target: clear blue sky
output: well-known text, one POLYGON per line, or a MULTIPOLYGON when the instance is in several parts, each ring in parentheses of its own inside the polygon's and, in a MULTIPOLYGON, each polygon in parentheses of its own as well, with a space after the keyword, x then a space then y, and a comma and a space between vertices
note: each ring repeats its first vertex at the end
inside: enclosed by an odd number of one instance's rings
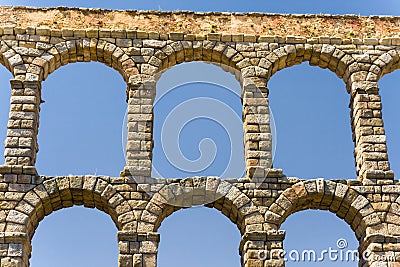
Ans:
MULTIPOLYGON (((44 175, 99 174, 117 176, 124 165, 121 136, 123 118, 126 109, 125 96, 125 84, 117 72, 99 63, 78 63, 62 67, 50 76, 43 84, 43 98, 46 102, 41 105, 39 141, 40 148, 37 165, 39 172, 44 175)), ((277 129, 277 147, 274 162, 275 167, 284 169, 286 175, 304 178, 356 178, 350 127, 349 100, 344 83, 331 72, 304 64, 280 71, 269 82, 271 106, 277 129)), ((95 210, 74 207, 54 213, 43 220, 34 237, 31 267, 61 266, 91 266, 108 267, 117 265, 117 254, 116 229, 108 215, 95 210)), ((240 266, 238 251, 240 235, 235 225, 216 210, 204 208, 192 208, 177 212, 166 219, 160 227, 161 238, 158 267, 178 266, 240 266)), ((113 9, 148 9, 214 11, 254 11, 274 13, 311 13, 400 15, 400 5, 397 0, 387 1, 319 1, 183 1, 0 1, 0 5, 65 6, 97 7, 113 9)), ((318 211, 303 211, 289 217, 282 228, 287 230, 285 249, 321 249, 336 248, 336 240, 343 237, 348 241, 350 249, 357 249, 355 236, 345 222, 328 212, 318 211)), ((400 171, 400 130, 398 101, 400 92, 397 87, 400 80, 400 70, 382 78, 379 83, 383 100, 383 113, 388 140, 390 162, 397 175, 400 171)), ((166 91, 184 82, 197 81, 215 82, 237 92, 239 85, 233 76, 212 65, 201 63, 178 65, 167 71, 159 81, 157 90, 158 98, 166 91)), ((198 141, 204 138, 212 138, 219 153, 228 153, 224 129, 214 122, 209 122, 199 119, 183 128, 180 144, 185 156, 192 160, 199 156, 198 141)), ((7 115, 9 111, 10 86, 8 81, 12 77, 4 67, 0 71, 0 139, 5 139, 7 115)), ((240 114, 240 99, 216 86, 206 86, 201 94, 221 101, 230 99, 225 103, 240 114)), ((186 85, 177 89, 182 95, 177 101, 187 100, 199 94, 199 85, 186 85)), ((167 101, 164 106, 160 97, 156 112, 155 130, 160 129, 161 120, 173 105, 167 101)), ((223 171, 224 157, 216 157, 216 168, 204 170, 201 174, 212 175, 223 171)), ((187 177, 186 173, 178 172, 172 168, 167 168, 160 174, 166 177, 187 177)), ((163 158, 156 143, 154 162, 162 169, 163 158)), ((242 155, 243 148, 236 144, 232 149, 235 155, 242 155)), ((300 263, 301 266, 316 266, 322 264, 300 263)), ((358 266, 353 262, 339 266, 358 266)), ((324 262, 325 267, 336 263, 324 262)), ((160 133, 155 132, 156 142, 160 133)), ((213 143, 207 143, 209 149, 213 143)))

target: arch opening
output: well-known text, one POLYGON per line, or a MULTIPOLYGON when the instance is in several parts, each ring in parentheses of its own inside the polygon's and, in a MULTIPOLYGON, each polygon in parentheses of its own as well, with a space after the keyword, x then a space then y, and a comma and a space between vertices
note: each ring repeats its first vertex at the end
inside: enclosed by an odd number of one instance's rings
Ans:
POLYGON ((125 163, 121 137, 123 129, 123 119, 126 108, 125 83, 119 74, 100 63, 77 63, 66 66, 48 78, 42 87, 42 99, 46 102, 41 105, 39 136, 39 149, 37 167, 40 172, 52 175, 85 174, 118 176, 125 163))
POLYGON ((274 168, 283 168, 285 175, 306 178, 314 178, 323 177, 327 179, 338 178, 353 178, 355 173, 353 151, 354 145, 351 139, 352 133, 348 106, 349 96, 345 91, 343 84, 335 75, 319 68, 311 68, 304 64, 282 70, 269 81, 270 92, 269 97, 271 110, 276 124, 276 151, 274 159, 274 168), (343 92, 340 92, 339 88, 343 88, 343 92))
POLYGON ((159 245, 158 266, 187 266, 190 261, 190 266, 240 266, 240 258, 238 254, 238 249, 241 238, 240 234, 232 223, 212 209, 201 207, 195 207, 178 211, 164 221, 159 230, 161 234, 161 241, 159 245), (225 241, 230 239, 230 243, 225 241))
POLYGON ((154 141, 152 177, 189 177, 198 176, 243 177, 245 172, 244 162, 243 133, 241 90, 239 83, 229 74, 214 66, 199 62, 178 64, 163 74, 157 84, 157 91, 154 106, 154 126, 153 135, 154 141))
POLYGON ((40 224, 32 240, 32 256, 30 260, 30 266, 66 266, 117 266, 118 249, 116 237, 117 228, 108 215, 98 211, 80 207, 74 207, 58 211, 45 218, 40 224))
POLYGON ((384 123, 386 137, 387 139, 388 155, 391 169, 395 172, 395 178, 400 172, 400 142, 398 138, 400 134, 400 126, 398 123, 398 115, 400 111, 398 107, 398 102, 400 98, 400 92, 397 87, 398 87, 398 82, 400 79, 400 71, 394 71, 394 72, 384 76, 383 78, 379 80, 379 83, 382 106, 382 115, 384 123))
POLYGON ((13 75, 3 66, 1 64, 0 69, 0 108, 0 138, 1 142, 0 151, 0 155, 3 155, 2 159, 0 162, 0 164, 4 164, 5 141, 7 136, 7 127, 9 116, 8 116, 10 109, 10 103, 11 93, 10 80, 13 79, 13 75))
POLYGON ((321 266, 322 263, 325 266, 358 266, 358 248, 359 244, 353 232, 348 225, 328 211, 305 210, 291 215, 287 219, 282 225, 281 229, 286 230, 286 237, 284 241, 285 258, 287 259, 285 265, 286 267, 302 265, 313 266, 321 266), (299 225, 301 225, 301 231, 299 231, 299 225))

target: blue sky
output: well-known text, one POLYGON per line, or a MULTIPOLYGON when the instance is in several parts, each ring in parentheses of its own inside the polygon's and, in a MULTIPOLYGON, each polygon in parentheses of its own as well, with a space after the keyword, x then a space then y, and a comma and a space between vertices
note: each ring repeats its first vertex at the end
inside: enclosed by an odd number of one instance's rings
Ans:
MULTIPOLYGON (((46 102, 41 106, 39 140, 40 149, 37 162, 39 173, 45 175, 92 174, 118 176, 124 165, 124 158, 121 141, 124 114, 126 109, 124 81, 117 72, 99 63, 76 63, 61 68, 49 76, 43 84, 43 98, 46 102)), ((345 84, 331 72, 304 63, 276 73, 269 82, 271 108, 275 118, 277 146, 273 166, 284 169, 285 175, 306 178, 356 178, 350 127, 349 98, 345 90, 345 84)), ((95 210, 75 207, 53 213, 42 221, 34 237, 31 263, 32 267, 62 266, 117 266, 117 254, 116 229, 108 215, 95 210)), ((177 211, 165 220, 159 230, 161 237, 158 266, 164 267, 175 266, 240 266, 238 251, 240 234, 236 227, 217 210, 199 207, 177 211)), ((176 1, 27 1, 0 1, 2 5, 56 6, 60 5, 120 9, 142 9, 220 11, 254 11, 274 13, 311 13, 400 15, 398 0, 388 1, 257 1, 183 1, 176 1)), ((329 212, 319 211, 303 211, 290 216, 281 228, 287 230, 285 245, 287 251, 294 249, 321 249, 336 248, 336 241, 340 238, 346 238, 350 249, 357 249, 355 236, 346 223, 329 212)), ((232 75, 213 65, 202 63, 194 63, 176 66, 163 74, 157 85, 157 95, 159 99, 155 115, 155 130, 160 129, 163 116, 171 111, 171 103, 163 104, 161 96, 170 89, 187 82, 201 81, 216 83, 235 92, 241 88, 232 75)), ((400 111, 396 100, 400 99, 398 87, 400 71, 382 77, 379 83, 383 102, 383 113, 388 140, 389 154, 392 167, 396 174, 400 172, 400 143, 397 138, 400 133, 400 126, 397 115, 400 111)), ((213 140, 218 152, 227 155, 226 127, 199 119, 183 129, 179 142, 186 157, 193 160, 201 155, 198 148, 199 140, 206 138, 213 140)), ((11 76, 5 68, 0 68, 0 139, 5 139, 10 92, 9 80, 11 76)), ((200 95, 227 102, 234 112, 240 113, 240 99, 216 85, 206 85, 200 95)), ((176 89, 183 97, 175 102, 199 96, 199 85, 187 84, 176 89)), ((200 174, 213 176, 224 168, 224 157, 216 158, 214 169, 206 169, 200 174)), ((185 177, 189 175, 169 168, 160 174, 166 177, 185 177)), ((159 153, 160 141, 156 137, 154 164, 163 164, 163 155, 159 153)), ((235 155, 241 155, 244 149, 237 145, 230 147, 235 155)), ((301 266, 320 266, 321 263, 300 263, 301 266)), ((214 146, 209 142, 203 152, 207 153, 214 146)), ((340 263, 340 266, 358 266, 353 263, 340 263)), ((324 262, 324 266, 332 266, 336 263, 324 262)), ((241 165, 240 157, 234 160, 241 165)), ((155 131, 155 137, 161 133, 155 131)))

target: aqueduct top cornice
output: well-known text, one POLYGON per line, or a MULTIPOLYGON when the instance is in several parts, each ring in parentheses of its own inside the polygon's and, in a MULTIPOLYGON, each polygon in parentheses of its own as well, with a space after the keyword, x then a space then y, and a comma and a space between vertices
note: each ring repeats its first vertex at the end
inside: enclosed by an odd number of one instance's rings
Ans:
POLYGON ((375 38, 380 39, 389 37, 400 38, 400 17, 392 16, 360 16, 356 15, 292 14, 248 13, 173 11, 162 11, 114 10, 58 7, 53 8, 15 7, 1 6, 0 11, 0 26, 27 27, 41 27, 53 29, 72 28, 78 29, 99 28, 153 32, 161 34, 167 34, 173 32, 180 32, 186 34, 207 34, 212 33, 223 34, 244 34, 258 36, 296 36, 309 38, 317 36, 329 36, 343 39, 366 38, 375 38))

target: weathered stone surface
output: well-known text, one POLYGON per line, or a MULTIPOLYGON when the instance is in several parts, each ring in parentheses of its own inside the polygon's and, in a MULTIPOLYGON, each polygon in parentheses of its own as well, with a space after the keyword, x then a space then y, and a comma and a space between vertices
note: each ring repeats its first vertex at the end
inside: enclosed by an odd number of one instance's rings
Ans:
MULTIPOLYGON (((119 266, 133 267, 156 266, 159 237, 156 231, 164 219, 179 208, 204 204, 219 210, 238 226, 243 236, 240 251, 244 266, 284 266, 278 255, 283 252, 284 233, 279 230, 286 218, 295 212, 311 208, 331 211, 350 225, 359 240, 361 251, 368 248, 375 253, 400 253, 398 238, 400 234, 400 188, 389 165, 378 80, 384 75, 400 67, 399 38, 393 35, 399 31, 399 18, 347 16, 242 14, 175 12, 82 10, 61 8, 45 9, 0 7, 0 18, 19 17, 19 26, 9 25, 8 19, 0 20, 0 60, 15 77, 11 82, 12 93, 5 150, 6 165, 0 167, 0 266, 25 266, 28 261, 28 240, 41 220, 55 210, 76 205, 99 209, 109 214, 119 230, 119 266), (153 139, 153 110, 158 74, 184 61, 203 61, 213 63, 234 74, 242 83, 244 141, 246 177, 222 181, 217 177, 197 177, 185 179, 151 179, 153 139), (64 64, 89 61, 102 62, 118 71, 127 83, 128 112, 126 166, 119 177, 81 176, 44 177, 37 174, 35 168, 41 97, 41 82, 64 64), (331 70, 346 83, 349 92, 356 168, 360 180, 330 181, 319 179, 306 181, 284 176, 284 170, 272 169, 272 140, 267 82, 279 70, 304 62, 331 70), (177 32, 170 18, 171 13, 175 17, 190 22, 177 32), (374 26, 367 36, 364 27, 357 27, 349 40, 348 31, 357 25, 367 22, 374 26), (271 258, 267 263, 257 259, 259 249, 264 249, 271 258), (69 14, 57 24, 44 25, 59 14, 69 14), (286 21, 281 26, 270 29, 271 22, 275 17, 286 21), (98 12, 108 28, 98 29, 98 12), (214 18, 218 22, 216 26, 202 27, 214 18), (315 25, 312 36, 305 24, 315 25), (259 21, 258 25, 248 26, 251 19, 259 21)), ((360 261, 360 266, 387 266, 388 262, 381 259, 369 263, 360 261)))

